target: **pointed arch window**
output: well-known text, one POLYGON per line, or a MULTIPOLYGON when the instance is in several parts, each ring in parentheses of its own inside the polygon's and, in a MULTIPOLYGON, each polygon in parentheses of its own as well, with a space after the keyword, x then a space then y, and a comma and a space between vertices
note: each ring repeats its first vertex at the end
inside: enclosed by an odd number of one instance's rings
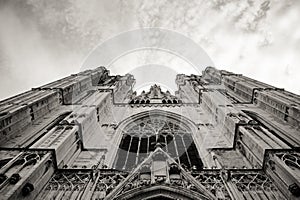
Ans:
POLYGON ((201 169, 203 165, 191 134, 191 129, 179 120, 173 119, 166 116, 162 116, 158 115, 154 116, 151 115, 132 122, 125 127, 123 131, 123 137, 119 146, 118 153, 114 165, 116 169, 123 170, 129 170, 135 167, 145 159, 151 152, 155 150, 155 146, 159 143, 164 151, 168 153, 172 157, 180 164, 188 169, 192 167, 194 168, 201 169))

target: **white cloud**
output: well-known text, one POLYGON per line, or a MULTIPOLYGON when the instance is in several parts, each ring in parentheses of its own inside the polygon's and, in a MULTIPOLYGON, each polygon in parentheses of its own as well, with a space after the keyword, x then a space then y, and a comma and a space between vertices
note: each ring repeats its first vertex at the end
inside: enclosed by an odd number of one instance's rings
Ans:
POLYGON ((143 1, 137 0, 127 1, 121 0, 89 1, 89 3, 78 0, 59 1, 35 0, 17 1, 4 1, 0 3, 0 17, 1 27, 0 32, 1 94, 0 98, 6 97, 72 73, 78 71, 80 63, 93 48, 105 40, 123 31, 131 30, 140 27, 159 27, 177 31, 189 37, 199 44, 208 54, 218 68, 240 73, 276 86, 285 88, 296 93, 300 93, 300 83, 298 77, 300 73, 299 61, 300 47, 300 28, 298 24, 300 16, 300 2, 275 0, 271 1, 235 0, 226 1, 222 0, 165 0, 143 1))

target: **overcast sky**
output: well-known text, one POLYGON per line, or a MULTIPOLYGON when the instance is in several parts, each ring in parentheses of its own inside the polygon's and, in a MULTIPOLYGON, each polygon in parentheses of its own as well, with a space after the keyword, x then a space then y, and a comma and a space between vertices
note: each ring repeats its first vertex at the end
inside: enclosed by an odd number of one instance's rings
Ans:
MULTIPOLYGON (((52 0, 0 0, 0 99, 2 99, 82 70, 82 64, 92 50, 104 42, 122 32, 145 27, 158 27, 176 32, 183 35, 192 40, 204 50, 217 68, 239 73, 290 91, 300 94, 300 21, 300 1, 284 0, 263 1, 255 0, 157 0, 150 1, 132 0, 91 0, 87 1, 77 0, 66 0, 62 1, 52 0)), ((127 62, 127 66, 131 65, 129 72, 134 71, 140 75, 142 70, 132 70, 141 66, 148 67, 156 60, 154 68, 168 65, 167 68, 177 71, 170 63, 164 63, 162 58, 166 58, 165 52, 152 54, 149 62, 149 54, 142 51, 133 53, 124 58, 127 62), (135 56, 141 58, 142 53, 144 62, 133 62, 135 56)), ((190 73, 192 69, 178 61, 176 65, 181 66, 180 72, 190 73)), ((111 67, 113 72, 118 72, 116 65, 111 67)), ((120 67, 122 62, 118 61, 120 67)), ((127 71, 122 69, 122 73, 127 71)))

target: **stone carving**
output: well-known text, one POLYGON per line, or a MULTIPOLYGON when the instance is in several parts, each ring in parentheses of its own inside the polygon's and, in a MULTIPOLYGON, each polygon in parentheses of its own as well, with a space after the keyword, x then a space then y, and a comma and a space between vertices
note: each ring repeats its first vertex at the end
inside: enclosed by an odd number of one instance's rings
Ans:
POLYGON ((295 170, 295 169, 300 170, 300 153, 295 152, 291 153, 289 152, 285 152, 287 153, 277 153, 276 156, 280 158, 284 163, 292 169, 295 170))
POLYGON ((232 172, 231 179, 232 183, 237 187, 238 191, 240 191, 242 195, 241 196, 245 199, 255 198, 272 199, 278 199, 276 200, 284 199, 282 194, 275 185, 274 183, 267 175, 260 171, 254 172, 256 171, 250 172, 243 172, 239 171, 241 172, 232 172))
POLYGON ((137 97, 135 92, 131 97, 130 104, 148 104, 152 103, 165 104, 175 104, 182 103, 182 101, 176 97, 172 95, 171 95, 169 91, 163 92, 159 86, 155 84, 156 85, 151 86, 150 90, 149 92, 141 91, 143 92, 139 95, 137 97))
POLYGON ((223 181, 221 175, 221 171, 217 170, 210 170, 212 171, 208 171, 196 173, 192 173, 192 174, 195 178, 198 181, 203 185, 204 185, 207 190, 211 191, 212 194, 215 195, 216 198, 221 199, 231 199, 223 181))
POLYGON ((2 135, 0 139, 0 199, 90 199, 94 200, 171 198, 178 199, 218 199, 222 200, 233 199, 243 200, 254 199, 296 199, 300 196, 299 183, 300 158, 299 147, 299 119, 300 97, 296 95, 241 75, 209 67, 200 75, 177 75, 176 82, 178 89, 173 96, 169 91, 163 91, 159 85, 153 85, 148 92, 143 91, 139 96, 132 88, 135 81, 132 75, 112 75, 103 67, 75 74, 23 93, 0 102, 0 131, 2 135))

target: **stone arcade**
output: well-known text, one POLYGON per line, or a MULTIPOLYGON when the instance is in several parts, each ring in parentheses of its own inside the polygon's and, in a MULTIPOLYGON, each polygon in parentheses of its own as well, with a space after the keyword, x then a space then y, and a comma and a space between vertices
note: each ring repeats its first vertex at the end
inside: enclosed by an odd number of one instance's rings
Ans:
POLYGON ((175 94, 162 90, 159 85, 153 85, 150 89, 139 94, 132 90, 135 80, 131 74, 112 76, 106 68, 101 67, 78 73, 7 99, 0 102, 0 199, 91 199, 95 200, 130 199, 197 199, 206 200, 210 199, 265 200, 300 199, 300 96, 241 75, 210 67, 206 68, 202 75, 177 75, 176 82, 178 89, 175 94))

